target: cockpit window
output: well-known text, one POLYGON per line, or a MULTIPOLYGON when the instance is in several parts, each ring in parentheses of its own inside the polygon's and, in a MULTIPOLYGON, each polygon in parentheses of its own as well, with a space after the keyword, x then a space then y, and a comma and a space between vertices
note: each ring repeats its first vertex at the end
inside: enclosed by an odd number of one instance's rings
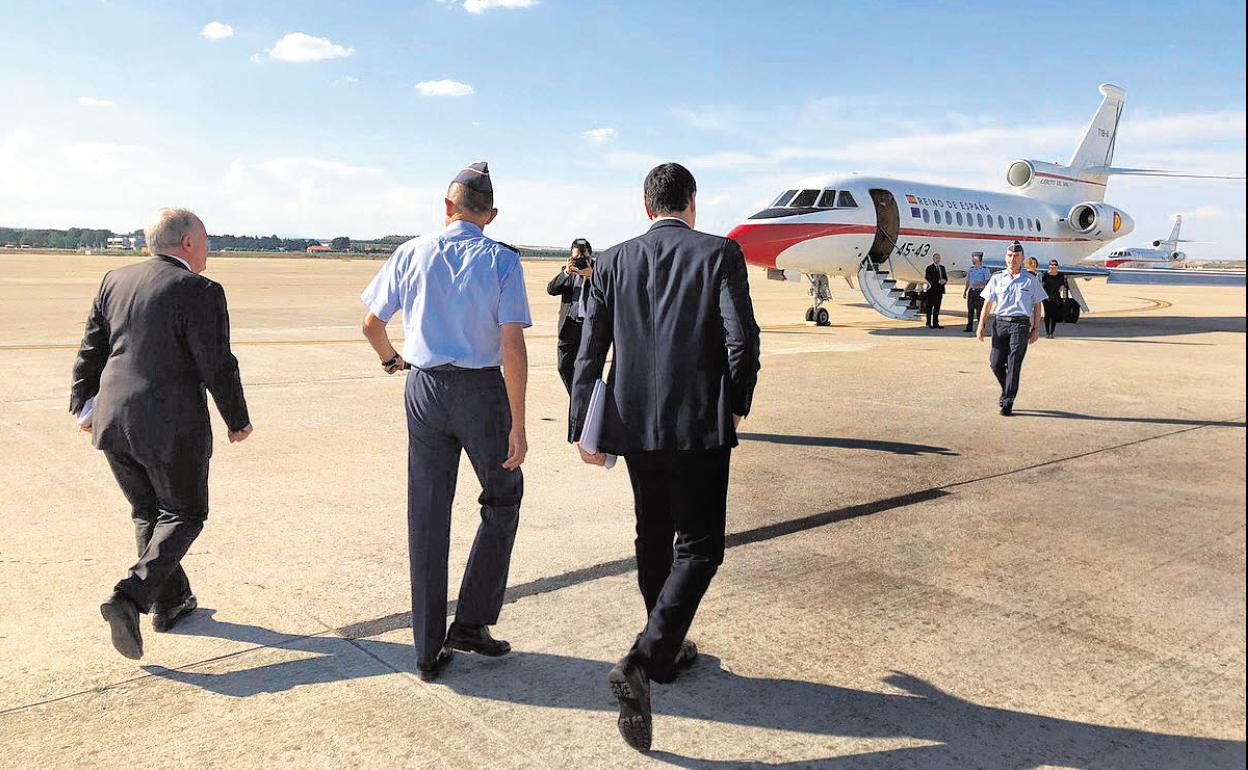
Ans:
POLYGON ((855 199, 849 191, 843 190, 839 193, 838 207, 852 208, 857 206, 855 199))
POLYGON ((789 207, 798 208, 808 208, 813 206, 820 193, 820 190, 808 190, 801 190, 788 204, 789 207))
POLYGON ((820 195, 816 206, 820 208, 832 208, 836 206, 836 190, 824 190, 820 195))
POLYGON ((792 197, 796 195, 797 190, 787 190, 778 197, 770 207, 784 207, 792 197))

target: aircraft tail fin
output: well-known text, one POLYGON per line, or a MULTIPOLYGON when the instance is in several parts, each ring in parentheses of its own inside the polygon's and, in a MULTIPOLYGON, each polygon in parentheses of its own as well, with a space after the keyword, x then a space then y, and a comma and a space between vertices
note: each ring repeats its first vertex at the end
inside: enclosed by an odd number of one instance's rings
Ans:
POLYGON ((1172 231, 1167 241, 1169 243, 1178 243, 1179 239, 1182 222, 1182 215, 1178 214, 1175 218, 1175 223, 1172 229, 1172 231))
POLYGON ((1109 167, 1112 163, 1118 127, 1125 100, 1125 91, 1120 87, 1110 84, 1102 84, 1099 89, 1104 98, 1100 107, 1090 123, 1082 141, 1068 164, 1072 170, 1081 171, 1088 169, 1109 167))

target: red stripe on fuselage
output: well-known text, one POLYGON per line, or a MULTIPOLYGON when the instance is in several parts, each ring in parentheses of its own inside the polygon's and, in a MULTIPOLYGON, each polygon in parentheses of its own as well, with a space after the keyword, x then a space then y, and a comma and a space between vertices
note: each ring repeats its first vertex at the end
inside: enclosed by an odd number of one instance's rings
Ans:
POLYGON ((1088 184, 1098 186, 1105 187, 1108 186, 1104 183, 1089 180, 1070 177, 1044 172, 1036 172, 1035 176, 1055 179, 1083 184, 1088 184))
POLYGON ((792 246, 811 239, 833 236, 857 234, 875 234, 876 228, 872 225, 824 223, 769 223, 765 224, 742 224, 733 229, 727 236, 740 243, 748 263, 758 266, 772 268, 776 267, 776 257, 782 252, 792 246))
POLYGON ((1091 239, 1075 237, 1051 237, 1005 234, 965 231, 950 231, 908 228, 902 228, 899 232, 900 236, 935 238, 950 238, 980 240, 989 240, 1031 242, 1083 242, 1091 239))

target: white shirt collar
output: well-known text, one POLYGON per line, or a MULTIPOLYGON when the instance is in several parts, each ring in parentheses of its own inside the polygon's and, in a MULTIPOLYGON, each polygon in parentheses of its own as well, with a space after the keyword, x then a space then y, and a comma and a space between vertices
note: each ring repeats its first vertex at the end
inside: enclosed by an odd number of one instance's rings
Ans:
POLYGON ((677 221, 683 224, 688 227, 688 223, 680 217, 672 216, 662 216, 653 219, 652 224, 660 222, 666 220, 670 220, 677 221))
POLYGON ((180 257, 170 254, 158 254, 158 256, 175 259, 183 265, 189 271, 194 272, 188 262, 180 257))

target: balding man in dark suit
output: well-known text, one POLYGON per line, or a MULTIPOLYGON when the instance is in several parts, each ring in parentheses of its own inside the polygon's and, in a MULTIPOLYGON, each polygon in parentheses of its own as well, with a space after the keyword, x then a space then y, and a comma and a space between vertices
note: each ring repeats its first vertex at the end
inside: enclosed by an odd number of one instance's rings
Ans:
POLYGON ((759 329, 755 321, 742 251, 735 241, 694 231, 696 183, 689 170, 672 162, 652 169, 645 182, 645 207, 653 223, 647 233, 607 250, 595 265, 572 393, 570 440, 580 441, 591 395, 603 369, 609 347, 614 349, 598 455, 579 447, 583 461, 602 465, 606 453, 624 455, 635 497, 637 576, 648 617, 630 652, 610 671, 609 684, 620 705, 619 729, 627 744, 643 752, 651 746, 650 681, 670 682, 696 658, 697 650, 686 636, 702 598, 724 557, 729 458, 737 442, 736 425, 749 414, 759 367, 759 329))
POLYGON ((107 459, 121 490, 132 507, 139 558, 100 609, 110 626, 114 647, 127 658, 140 659, 144 653, 138 613, 152 613, 154 630, 165 632, 198 605, 180 561, 201 531, 208 512, 208 468, 213 442, 205 393, 210 391, 228 428, 230 442, 244 441, 252 431, 236 359, 230 349, 228 315, 223 287, 199 274, 207 267, 207 232, 198 217, 184 209, 165 209, 145 232, 153 258, 106 273, 91 309, 73 372, 70 409, 107 459))

